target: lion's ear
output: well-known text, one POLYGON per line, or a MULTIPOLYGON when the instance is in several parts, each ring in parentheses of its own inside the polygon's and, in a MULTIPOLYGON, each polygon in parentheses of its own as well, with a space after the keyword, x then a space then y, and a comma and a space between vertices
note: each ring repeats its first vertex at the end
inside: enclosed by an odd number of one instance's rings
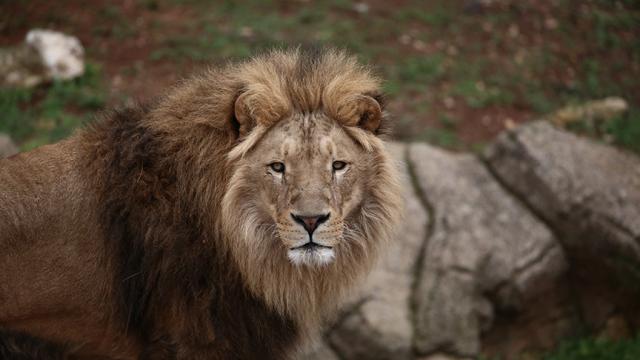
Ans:
POLYGON ((237 124, 235 124, 238 130, 240 136, 245 136, 257 125, 268 127, 272 125, 284 116, 287 112, 288 107, 285 101, 273 94, 267 95, 269 93, 263 89, 259 89, 258 91, 254 90, 245 91, 236 98, 234 108, 234 117, 237 124))
POLYGON ((373 96, 359 94, 352 96, 346 99, 339 108, 337 115, 344 124, 348 126, 357 126, 365 130, 375 133, 377 133, 382 120, 382 110, 381 105, 373 96))
POLYGON ((255 127, 256 123, 255 119, 250 115, 250 110, 247 106, 247 93, 241 93, 236 99, 234 107, 234 118, 235 126, 240 136, 245 136, 255 127))

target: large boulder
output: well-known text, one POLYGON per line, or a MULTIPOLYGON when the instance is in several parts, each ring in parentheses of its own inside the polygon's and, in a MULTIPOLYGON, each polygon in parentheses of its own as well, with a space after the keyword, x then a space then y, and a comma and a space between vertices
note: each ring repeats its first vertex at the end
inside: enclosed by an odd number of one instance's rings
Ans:
POLYGON ((535 122, 502 134, 493 145, 488 148, 484 156, 491 170, 501 182, 526 203, 536 214, 553 228, 571 260, 574 279, 580 282, 582 289, 591 288, 591 292, 599 299, 598 304, 587 304, 582 307, 602 310, 586 312, 585 316, 590 316, 594 327, 600 326, 606 319, 606 315, 617 307, 628 313, 637 313, 637 302, 640 298, 640 176, 640 158, 634 155, 607 145, 560 130, 545 122, 535 122))
POLYGON ((417 284, 413 299, 415 306, 415 349, 417 353, 426 355, 438 352, 466 357, 475 357, 481 352, 483 333, 492 327, 496 314, 515 313, 522 311, 542 291, 541 284, 552 283, 565 271, 566 265, 563 251, 548 228, 497 183, 481 162, 471 155, 458 155, 423 144, 415 144, 409 148, 409 160, 415 170, 416 182, 427 201, 432 215, 427 242, 421 255, 422 266, 417 273, 417 284))
POLYGON ((557 129, 545 122, 537 122, 502 134, 486 152, 485 157, 492 170, 502 182, 520 197, 541 217, 562 233, 561 239, 568 248, 581 252, 588 252, 605 261, 616 255, 640 263, 640 158, 612 147, 557 129))
POLYGON ((510 359, 520 357, 523 352, 534 352, 554 347, 559 340, 588 329, 601 336, 616 338, 630 334, 640 318, 638 289, 640 268, 640 160, 634 155, 556 129, 547 123, 533 123, 502 134, 481 158, 468 154, 457 154, 425 144, 391 144, 390 149, 403 175, 406 201, 406 216, 398 235, 361 288, 320 340, 300 359, 415 359, 419 360, 470 359, 485 356, 510 359))

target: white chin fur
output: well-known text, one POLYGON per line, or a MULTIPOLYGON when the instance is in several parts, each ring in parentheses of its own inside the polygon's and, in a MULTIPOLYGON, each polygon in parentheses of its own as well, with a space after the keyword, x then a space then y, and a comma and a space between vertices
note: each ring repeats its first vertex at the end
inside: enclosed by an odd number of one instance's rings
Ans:
POLYGON ((329 264, 333 261, 335 257, 335 253, 333 249, 325 248, 318 248, 313 250, 301 249, 288 250, 288 258, 294 265, 298 266, 302 265, 313 266, 323 266, 329 264))

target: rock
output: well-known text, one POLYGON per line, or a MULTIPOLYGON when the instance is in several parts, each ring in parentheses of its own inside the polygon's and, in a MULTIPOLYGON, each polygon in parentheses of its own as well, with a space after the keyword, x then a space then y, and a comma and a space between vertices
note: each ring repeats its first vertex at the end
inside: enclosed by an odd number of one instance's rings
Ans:
POLYGON ((15 154, 19 152, 18 148, 17 147, 13 142, 9 136, 4 134, 0 134, 0 158, 7 157, 15 154))
POLYGON ((465 357, 452 356, 450 355, 440 353, 436 353, 428 356, 418 358, 418 360, 471 360, 471 358, 465 357))
POLYGON ((58 32, 47 30, 33 29, 27 35, 24 43, 17 47, 0 49, 0 85, 5 86, 31 87, 50 80, 59 79, 66 80, 81 76, 84 72, 84 50, 77 38, 58 32))
POLYGON ((391 245, 369 276, 357 299, 328 335, 329 341, 341 359, 411 359, 413 330, 409 305, 413 284, 413 275, 415 271, 416 262, 426 235, 427 214, 420 202, 419 196, 414 192, 407 166, 403 159, 407 145, 390 144, 389 148, 402 173, 406 199, 405 206, 406 219, 396 240, 391 245))
POLYGON ((370 9, 368 4, 364 2, 358 2, 353 5, 353 9, 357 12, 361 14, 364 14, 368 13, 370 9))
POLYGON ((640 158, 609 146, 559 130, 544 122, 535 122, 504 134, 486 151, 485 157, 493 172, 511 189, 560 234, 560 239, 572 257, 585 259, 585 272, 593 272, 593 267, 603 265, 613 269, 624 268, 619 275, 626 276, 630 274, 629 267, 640 265, 640 158))
POLYGON ((46 81, 46 71, 39 55, 35 49, 29 46, 24 45, 14 48, 0 48, 0 85, 4 87, 12 86, 13 87, 32 87, 46 81))
POLYGON ((495 143, 488 148, 484 156, 492 170, 508 188, 525 202, 541 218, 552 227, 560 240, 571 265, 571 277, 574 296, 579 306, 582 326, 594 329, 606 327, 607 319, 612 312, 617 312, 628 321, 632 328, 640 325, 640 309, 637 305, 640 298, 640 202, 640 158, 630 153, 558 129, 546 122, 535 122, 501 135, 495 143))
POLYGON ((548 116, 549 120, 556 125, 563 126, 580 121, 587 122, 592 122, 598 120, 609 120, 627 111, 629 106, 624 99, 616 97, 609 97, 604 99, 592 101, 576 106, 568 106, 556 111, 548 116))
POLYGON ((566 264, 563 252, 552 234, 545 225, 534 217, 521 203, 502 188, 481 162, 471 155, 457 155, 423 144, 416 144, 409 147, 409 159, 415 168, 416 180, 431 209, 433 220, 422 255, 422 267, 417 273, 417 284, 413 299, 415 306, 415 351, 423 356, 437 352, 465 357, 476 357, 481 351, 481 333, 491 328, 496 313, 512 313, 521 311, 524 303, 534 301, 540 283, 552 281, 565 272, 566 264))
POLYGON ((26 43, 37 50, 47 71, 47 75, 52 79, 59 79, 66 80, 81 76, 84 72, 84 50, 79 40, 75 37, 49 30, 37 29, 29 31, 26 37, 26 43))
POLYGON ((340 360, 336 355, 322 339, 310 345, 309 348, 304 351, 298 356, 295 358, 298 360, 340 360))
POLYGON ((603 337, 620 339, 639 327, 640 311, 637 305, 640 294, 638 278, 640 230, 640 160, 631 154, 554 129, 548 122, 539 122, 509 131, 490 146, 482 158, 467 154, 456 154, 424 144, 391 144, 390 149, 405 177, 406 216, 400 232, 360 290, 325 334, 317 350, 309 351, 308 359, 334 358, 344 359, 403 360, 471 359, 481 356, 512 359, 553 348, 560 339, 578 335, 576 329, 590 329, 603 337))

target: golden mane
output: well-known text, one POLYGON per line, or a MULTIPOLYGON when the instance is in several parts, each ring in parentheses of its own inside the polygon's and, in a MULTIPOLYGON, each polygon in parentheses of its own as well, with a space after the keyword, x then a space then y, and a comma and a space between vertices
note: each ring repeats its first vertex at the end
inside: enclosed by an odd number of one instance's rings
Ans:
POLYGON ((336 309, 345 293, 370 267, 378 252, 378 248, 390 238, 401 209, 396 172, 382 142, 378 136, 382 128, 378 127, 374 133, 358 128, 359 109, 354 107, 354 100, 365 94, 381 99, 379 81, 370 71, 344 52, 331 50, 311 56, 300 51, 286 52, 277 51, 253 59, 233 68, 232 77, 243 84, 241 92, 248 95, 248 110, 257 121, 255 128, 241 144, 231 150, 229 157, 230 163, 251 149, 265 132, 278 120, 294 112, 303 113, 322 112, 339 121, 350 135, 368 151, 376 153, 378 178, 370 182, 368 197, 357 215, 350 219, 347 235, 349 239, 343 243, 338 251, 343 255, 338 262, 322 269, 294 267, 281 257, 273 256, 279 249, 275 246, 267 251, 263 248, 241 246, 246 243, 234 238, 253 236, 256 243, 274 244, 266 240, 273 236, 271 230, 258 227, 250 212, 241 206, 243 195, 252 193, 253 184, 247 182, 240 171, 235 170, 223 201, 222 216, 225 227, 225 239, 250 289, 278 312, 293 317, 304 330, 316 328, 322 318, 336 309))
MULTIPOLYGON (((71 172, 74 183, 64 185, 72 204, 89 204, 80 212, 94 232, 85 234, 71 229, 59 240, 69 245, 92 239, 104 246, 104 253, 90 254, 104 262, 97 271, 104 272, 84 280, 106 286, 103 308, 112 310, 97 317, 107 319, 104 327, 120 331, 132 343, 138 344, 138 355, 153 358, 171 352, 187 358, 228 359, 231 352, 238 358, 282 359, 338 305, 346 290, 371 266, 380 245, 391 238, 393 228, 400 215, 401 199, 395 170, 379 136, 389 127, 377 78, 368 69, 340 50, 307 51, 272 51, 240 63, 206 71, 177 85, 166 96, 144 107, 130 107, 111 112, 65 141, 35 154, 28 153, 17 157, 18 161, 56 162, 49 154, 70 153, 66 173, 71 172), (235 160, 248 153, 267 130, 284 117, 296 113, 323 112, 340 123, 355 141, 377 158, 377 177, 368 181, 367 196, 358 213, 349 218, 343 260, 322 270, 293 267, 239 245, 238 236, 270 237, 269 233, 248 223, 239 203, 239 196, 252 188, 243 180, 235 160)), ((28 239, 34 243, 48 239, 44 233, 28 239)), ((53 337, 49 340, 74 344, 72 339, 53 337)), ((12 222, 26 224, 30 219, 16 218, 12 222)), ((77 222, 70 214, 59 221, 77 222)), ((112 344, 113 351, 117 354, 118 344, 112 344)))

